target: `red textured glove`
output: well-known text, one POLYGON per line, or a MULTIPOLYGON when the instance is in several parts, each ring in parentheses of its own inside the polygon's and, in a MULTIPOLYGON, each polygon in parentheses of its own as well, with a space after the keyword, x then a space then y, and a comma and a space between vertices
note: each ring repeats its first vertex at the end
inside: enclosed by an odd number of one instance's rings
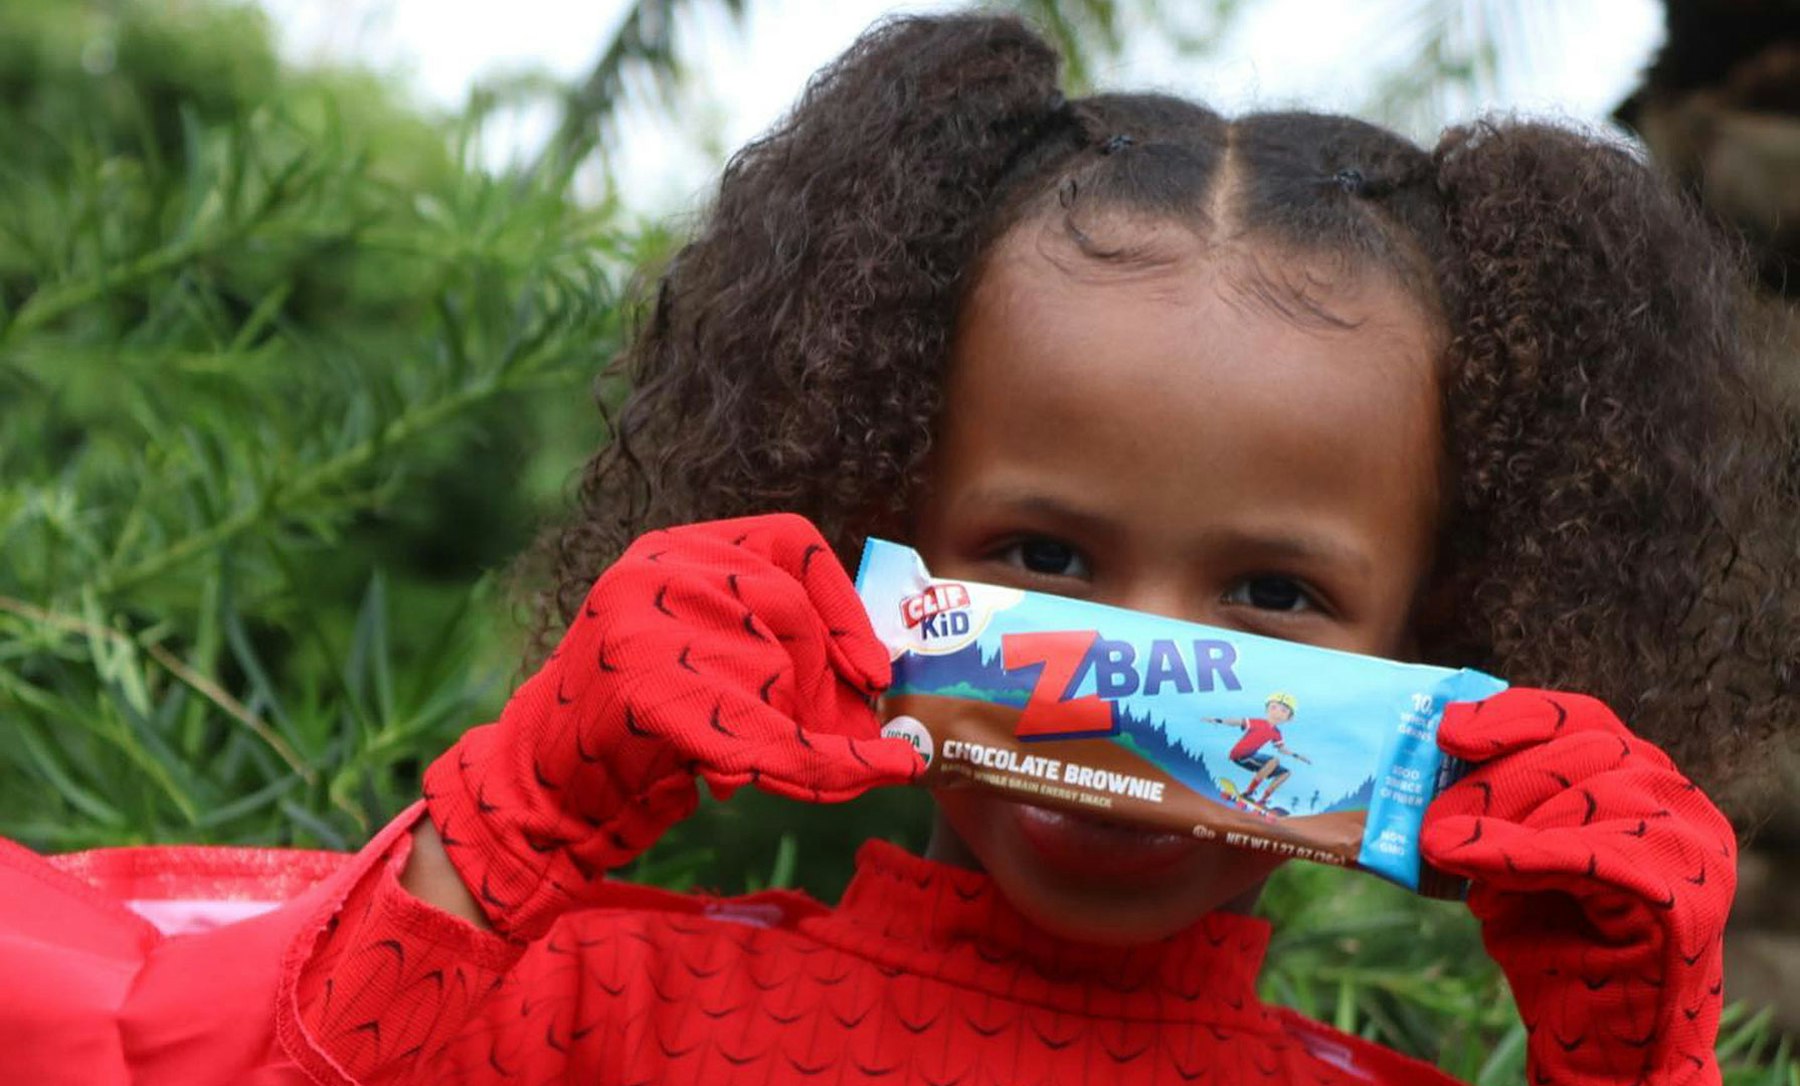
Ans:
POLYGON ((534 938, 581 895, 583 885, 636 856, 697 806, 696 775, 721 799, 746 782, 787 797, 819 802, 844 801, 873 787, 911 781, 923 768, 910 743, 881 738, 871 699, 889 683, 889 664, 847 576, 815 529, 798 516, 775 515, 675 528, 642 536, 598 581, 550 661, 516 692, 497 723, 472 730, 426 771, 429 812, 459 873, 497 930, 518 938, 534 938))
POLYGON ((1529 1034, 1528 1057, 1533 1083, 1695 1085, 1719 1082, 1714 1046, 1721 1004, 1721 937, 1735 886, 1736 837, 1725 818, 1658 748, 1633 736, 1602 703, 1586 697, 1515 688, 1476 705, 1452 706, 1445 715, 1438 740, 1446 752, 1479 764, 1435 801, 1428 813, 1420 844, 1429 863, 1472 880, 1468 903, 1483 925, 1484 943, 1507 975, 1529 1034))

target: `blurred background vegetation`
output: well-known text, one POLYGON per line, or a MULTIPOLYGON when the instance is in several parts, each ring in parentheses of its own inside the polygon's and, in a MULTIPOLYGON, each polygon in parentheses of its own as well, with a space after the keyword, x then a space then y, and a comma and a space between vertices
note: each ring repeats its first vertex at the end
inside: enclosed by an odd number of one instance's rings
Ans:
MULTIPOLYGON (((605 437, 590 398, 619 395, 595 379, 627 328, 632 273, 668 252, 672 233, 575 183, 598 155, 631 78, 679 82, 673 34, 682 0, 638 0, 586 78, 567 85, 529 78, 483 89, 454 117, 423 111, 378 72, 284 64, 256 7, 224 0, 9 0, 0 6, 0 433, 0 832, 46 851, 169 840, 352 848, 416 795, 421 766, 471 724, 492 718, 520 671, 525 616, 505 572, 538 527, 558 514, 571 473, 605 437), (562 120, 542 153, 508 171, 486 167, 476 150, 487 118, 524 100, 550 103, 562 120)), ((1488 1084, 1521 1080, 1523 1033, 1467 914, 1340 871, 1291 864, 1264 900, 1279 933, 1264 983, 1269 996, 1488 1084)), ((921 796, 883 794, 831 817, 755 794, 707 809, 646 857, 635 878, 728 891, 796 884, 828 898, 842 888, 857 842, 876 835, 921 847, 926 815, 921 796)), ((1377 111, 1396 118, 1491 77, 1496 45, 1468 32, 1467 5, 1422 3, 1418 70, 1382 84, 1377 111)), ((1157 25, 1152 0, 1018 0, 1071 53, 1078 82, 1120 47, 1126 25, 1157 25)), ((1722 1045, 1737 1083, 1800 1083, 1769 1016, 1735 1010, 1722 1045)), ((1640 92, 1630 118, 1687 114, 1686 83, 1640 92)), ((1689 183, 1706 189, 1706 155, 1681 145, 1689 183)), ((1209 17, 1227 22, 1241 4, 1217 0, 1209 17)))

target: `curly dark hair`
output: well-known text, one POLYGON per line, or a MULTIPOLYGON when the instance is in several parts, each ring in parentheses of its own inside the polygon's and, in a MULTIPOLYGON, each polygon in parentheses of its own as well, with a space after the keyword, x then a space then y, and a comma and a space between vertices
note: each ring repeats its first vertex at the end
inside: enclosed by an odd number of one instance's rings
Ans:
POLYGON ((1062 99, 1056 52, 1021 22, 1000 16, 907 18, 878 25, 813 80, 790 116, 731 160, 710 213, 663 273, 616 368, 632 389, 580 486, 580 515, 543 544, 556 573, 542 610, 546 630, 571 616, 594 577, 640 531, 674 523, 784 509, 814 519, 848 560, 874 526, 900 532, 929 447, 958 306, 990 243, 1022 220, 1055 216, 1096 260, 1135 259, 1092 239, 1084 224, 1095 210, 1143 213, 1342 258, 1344 265, 1392 276, 1443 319, 1449 513, 1419 633, 1425 660, 1492 670, 1518 683, 1579 689, 1605 699, 1701 780, 1725 771, 1794 716, 1792 425, 1741 341, 1741 261, 1675 193, 1625 147, 1560 127, 1504 120, 1451 129, 1431 152, 1360 120, 1295 112, 1226 119, 1196 104, 1154 94, 1062 99))

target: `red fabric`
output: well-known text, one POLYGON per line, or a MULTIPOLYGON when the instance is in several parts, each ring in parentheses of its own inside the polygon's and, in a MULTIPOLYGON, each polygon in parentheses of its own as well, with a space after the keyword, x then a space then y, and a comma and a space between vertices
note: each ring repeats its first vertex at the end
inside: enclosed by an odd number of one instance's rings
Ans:
POLYGON ((271 911, 343 868, 349 857, 341 853, 308 850, 198 846, 107 847, 46 857, 50 866, 110 898, 147 921, 163 935, 184 934, 224 926, 271 911))
POLYGON ((1480 765, 1432 804, 1421 840, 1423 854, 1436 867, 1471 879, 1469 905, 1482 922, 1485 945, 1507 974, 1529 1033, 1528 1057, 1536 1082, 1710 1086, 1721 1080, 1713 1048, 1722 1000, 1722 938, 1735 885, 1736 837, 1725 818, 1659 749, 1631 735, 1605 706, 1590 698, 1518 688, 1476 705, 1451 707, 1441 726, 1440 743, 1448 752, 1480 765))
POLYGON ((415 909, 388 877, 365 888, 301 982, 298 1006, 307 1036, 340 1067, 357 1083, 815 1083, 962 1084, 1080 1082, 1272 1084, 1389 1083, 1423 1086, 1451 1081, 1427 1067, 1256 1001, 1252 985, 1269 933, 1262 921, 1221 914, 1164 943, 1127 950, 1070 945, 1031 929, 980 874, 943 867, 873 842, 860 854, 858 876, 835 912, 793 893, 714 901, 616 885, 592 908, 568 914, 503 974, 469 966, 472 947, 504 952, 506 942, 465 928, 458 949, 421 935, 405 913, 415 909))
POLYGON ((1266 743, 1282 743, 1282 735, 1278 728, 1265 718, 1248 718, 1245 722, 1245 734, 1229 751, 1228 758, 1233 761, 1255 753, 1266 743))
POLYGON ((189 848, 103 850, 48 860, 0 839, 0 1082, 52 1086, 196 1086, 211 1083, 257 1086, 311 1082, 278 1042, 275 1027, 285 952, 301 933, 323 930, 349 891, 407 830, 418 809, 374 838, 360 858, 275 850, 189 848), (179 899, 237 903, 256 901, 276 906, 251 919, 167 937, 125 904, 179 899))
MULTIPOLYGON (((0 851, 0 991, 14 1000, 0 1016, 0 1081, 99 1086, 343 1083, 572 1083, 953 1084, 1116 1081, 1139 1083, 1449 1083, 1432 1069, 1256 1001, 1251 986, 1269 934, 1263 921, 1218 914, 1164 943, 1124 951, 1062 943, 1031 929, 981 875, 936 865, 877 842, 864 847, 856 880, 836 911, 789 892, 718 901, 607 882, 595 906, 568 914, 531 947, 474 928, 410 898, 398 885, 417 808, 355 856, 330 867, 302 856, 302 876, 282 872, 278 851, 258 854, 271 884, 290 891, 315 874, 324 876, 285 905, 253 921, 185 936, 161 938, 103 893, 15 847, 0 851)), ((146 867, 180 873, 140 849, 146 867)))
POLYGON ((496 724, 474 729, 427 770, 427 803, 452 861, 496 928, 522 939, 536 938, 564 910, 593 896, 599 875, 627 862, 695 807, 697 776, 722 798, 747 782, 777 794, 821 803, 851 798, 874 786, 910 782, 924 767, 909 742, 881 738, 871 699, 890 682, 887 651, 875 637, 849 578, 812 525, 796 515, 772 515, 680 527, 643 536, 599 578, 555 654, 514 696, 496 724))

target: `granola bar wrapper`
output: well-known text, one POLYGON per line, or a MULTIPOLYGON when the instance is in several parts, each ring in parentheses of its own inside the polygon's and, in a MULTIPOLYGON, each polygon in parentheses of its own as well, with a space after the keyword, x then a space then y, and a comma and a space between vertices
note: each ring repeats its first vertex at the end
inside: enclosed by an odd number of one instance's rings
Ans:
POLYGON ((916 552, 897 544, 871 539, 865 550, 856 583, 876 633, 889 648, 894 680, 883 702, 884 734, 910 740, 928 761, 925 786, 985 788, 1017 801, 1329 864, 1360 868, 1429 896, 1457 897, 1464 885, 1423 865, 1417 843, 1425 808, 1464 768, 1439 750, 1435 736, 1445 705, 1488 698, 1507 684, 1481 672, 1406 664, 1216 628, 1043 593, 931 577, 916 552))

